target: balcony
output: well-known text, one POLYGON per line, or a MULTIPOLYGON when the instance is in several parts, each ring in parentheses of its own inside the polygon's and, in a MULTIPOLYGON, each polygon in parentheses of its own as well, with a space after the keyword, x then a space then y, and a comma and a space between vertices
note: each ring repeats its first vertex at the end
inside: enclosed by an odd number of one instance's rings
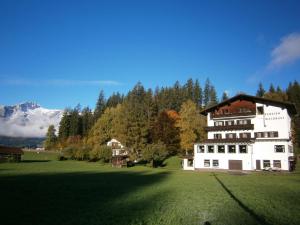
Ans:
POLYGON ((250 111, 246 112, 234 112, 230 113, 232 112, 224 113, 211 113, 211 118, 220 118, 235 117, 239 117, 254 116, 256 115, 256 112, 254 111, 250 111))
POLYGON ((240 124, 242 125, 232 125, 216 126, 209 126, 205 127, 205 130, 208 131, 220 131, 237 130, 254 130, 254 124, 242 124, 244 125, 240 124))
POLYGON ((223 139, 206 139, 202 142, 206 144, 221 143, 249 143, 254 141, 256 139, 254 138, 227 138, 223 139))

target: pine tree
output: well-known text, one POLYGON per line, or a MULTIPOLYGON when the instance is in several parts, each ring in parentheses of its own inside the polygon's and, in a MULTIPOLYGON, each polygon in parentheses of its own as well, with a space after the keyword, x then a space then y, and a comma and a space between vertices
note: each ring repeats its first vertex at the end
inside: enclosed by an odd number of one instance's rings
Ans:
POLYGON ((226 91, 224 91, 222 97, 222 101, 224 101, 228 99, 229 97, 226 91))
POLYGON ((217 104, 218 102, 217 94, 214 86, 212 84, 210 87, 209 98, 210 100, 208 104, 209 106, 217 104))
POLYGON ((57 143, 57 137, 55 133, 56 131, 54 125, 50 125, 48 128, 47 135, 46 133, 46 138, 44 142, 44 146, 45 150, 50 150, 56 147, 57 143))
POLYGON ((96 105, 94 113, 94 121, 96 122, 98 118, 102 115, 104 111, 106 106, 106 102, 103 90, 101 90, 99 94, 99 95, 96 105))
POLYGON ((263 87, 262 83, 259 83, 259 87, 256 94, 257 97, 263 97, 265 93, 265 89, 263 87))
POLYGON ((205 107, 209 104, 210 100, 210 96, 211 86, 209 78, 207 78, 205 83, 204 92, 204 97, 203 102, 205 107))
POLYGON ((269 90, 270 93, 275 93, 275 89, 273 85, 274 84, 271 84, 269 90))
POLYGON ((193 100, 196 104, 198 108, 201 107, 202 107, 203 96, 201 87, 197 78, 194 85, 193 98, 193 100))
POLYGON ((89 107, 85 107, 82 111, 81 115, 82 121, 82 134, 83 136, 87 136, 89 131, 91 128, 93 124, 93 115, 91 109, 89 107))
POLYGON ((70 135, 70 122, 71 124, 70 118, 70 114, 71 110, 66 108, 63 114, 62 118, 59 125, 59 132, 58 137, 61 142, 67 139, 70 135))

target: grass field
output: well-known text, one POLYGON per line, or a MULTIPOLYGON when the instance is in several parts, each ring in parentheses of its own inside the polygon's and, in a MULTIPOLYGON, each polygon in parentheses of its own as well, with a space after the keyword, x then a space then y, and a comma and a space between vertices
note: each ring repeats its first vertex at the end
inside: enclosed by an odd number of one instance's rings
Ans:
POLYGON ((183 224, 220 224, 225 225, 246 224, 274 224, 283 225, 300 224, 300 173, 252 173, 248 175, 234 175, 225 173, 179 171, 178 159, 174 158, 167 161, 165 167, 160 169, 153 169, 142 166, 118 169, 96 163, 69 161, 56 161, 56 154, 46 153, 26 153, 21 163, 0 163, 0 181, 1 201, 0 208, 1 224, 5 225, 40 224, 58 225, 105 224, 168 224, 172 225, 183 224))

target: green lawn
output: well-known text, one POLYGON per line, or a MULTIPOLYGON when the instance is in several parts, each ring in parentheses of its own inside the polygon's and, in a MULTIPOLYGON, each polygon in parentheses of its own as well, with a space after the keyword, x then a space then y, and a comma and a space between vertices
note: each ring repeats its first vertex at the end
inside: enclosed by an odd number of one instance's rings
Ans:
POLYGON ((220 224, 224 225, 247 224, 300 224, 300 173, 253 173, 249 175, 231 175, 227 173, 197 172, 182 171, 177 169, 176 158, 167 161, 166 166, 160 169, 153 169, 142 166, 118 169, 96 163, 69 161, 56 161, 56 155, 49 153, 25 153, 24 162, 18 163, 0 163, 0 183, 1 199, 0 210, 1 224, 7 225, 11 224, 18 225, 26 224, 31 225, 89 224, 168 224, 172 225, 183 224, 220 224))

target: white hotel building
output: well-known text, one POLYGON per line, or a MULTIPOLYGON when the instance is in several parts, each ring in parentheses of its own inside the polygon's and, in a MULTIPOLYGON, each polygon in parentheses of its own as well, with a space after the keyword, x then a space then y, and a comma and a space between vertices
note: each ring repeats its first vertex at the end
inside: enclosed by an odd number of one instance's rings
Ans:
POLYGON ((291 139, 291 116, 297 113, 294 104, 241 94, 202 111, 201 114, 207 115, 207 139, 200 143, 194 144, 194 155, 183 158, 183 169, 187 170, 208 169, 251 170, 273 169, 274 170, 290 170, 295 162, 293 160, 293 147, 291 139))

